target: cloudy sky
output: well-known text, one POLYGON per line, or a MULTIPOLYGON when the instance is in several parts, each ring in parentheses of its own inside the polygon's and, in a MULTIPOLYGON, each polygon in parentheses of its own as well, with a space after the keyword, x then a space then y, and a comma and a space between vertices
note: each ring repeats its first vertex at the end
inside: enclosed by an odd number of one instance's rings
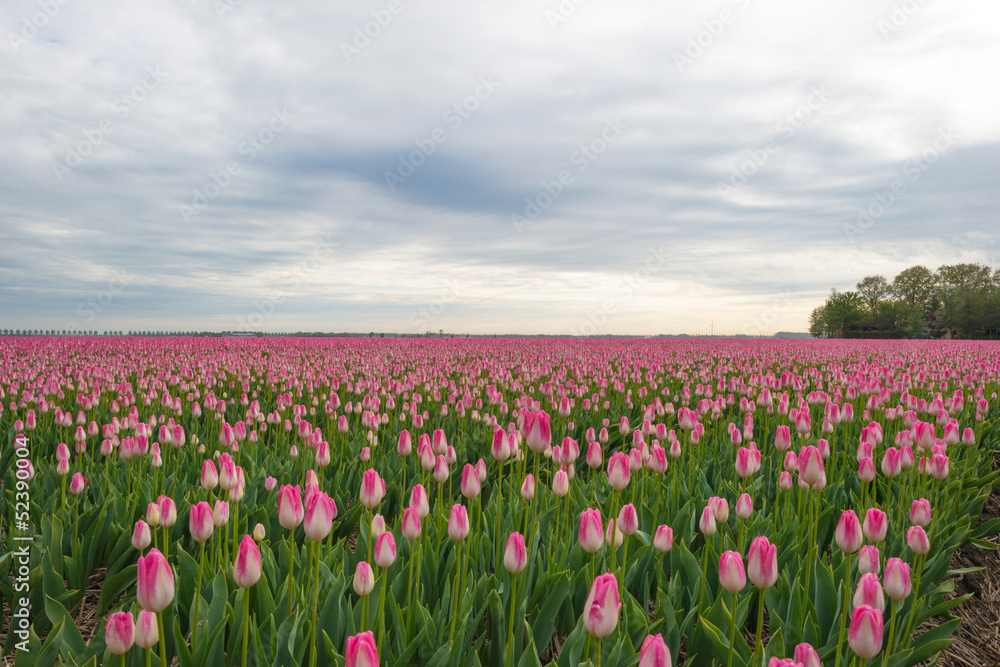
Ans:
POLYGON ((514 0, 486 5, 448 0, 366 0, 348 3, 176 0, 123 3, 94 0, 7 0, 0 13, 0 327, 107 329, 211 329, 509 333, 628 333, 763 333, 807 330, 807 315, 834 286, 846 290, 867 274, 969 261, 999 266, 1000 6, 991 1, 845 0, 824 3, 760 0, 676 3, 630 0, 514 0))

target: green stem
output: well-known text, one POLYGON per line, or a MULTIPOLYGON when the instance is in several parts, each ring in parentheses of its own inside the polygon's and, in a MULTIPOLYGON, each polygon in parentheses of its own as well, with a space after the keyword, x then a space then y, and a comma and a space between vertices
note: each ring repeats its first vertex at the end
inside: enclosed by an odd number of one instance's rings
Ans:
POLYGON ((250 602, 249 597, 251 589, 247 588, 244 591, 244 606, 243 625, 242 648, 242 656, 241 663, 242 667, 246 667, 247 663, 248 647, 249 619, 249 610, 250 602))
POLYGON ((840 663, 842 658, 842 649, 847 618, 850 614, 851 594, 852 587, 851 566, 851 553, 846 554, 846 576, 844 582, 844 599, 843 612, 840 619, 839 628, 837 650, 835 662, 835 667, 840 667, 840 663))
POLYGON ((378 617, 378 628, 377 651, 381 655, 382 643, 385 631, 384 626, 384 617, 385 591, 388 585, 388 574, 386 569, 383 569, 382 584, 380 591, 379 602, 377 611, 378 617))
POLYGON ((159 635, 159 648, 161 667, 167 667, 165 640, 164 627, 163 625, 162 612, 156 613, 159 635))
POLYGON ((898 601, 893 600, 890 606, 892 614, 892 617, 890 621, 890 628, 888 640, 883 649, 883 667, 887 667, 890 654, 892 653, 893 647, 895 628, 898 606, 898 601))
POLYGON ((508 641, 509 658, 507 664, 512 666, 514 663, 514 652, 513 637, 514 619, 516 612, 516 575, 510 573, 511 583, 511 612, 509 618, 508 641))
POLYGON ((291 531, 289 538, 289 563, 288 584, 287 588, 288 592, 287 615, 291 616, 293 609, 293 599, 296 598, 294 584, 294 570, 295 552, 296 548, 294 542, 294 531, 291 531))
POLYGON ((730 630, 729 643, 729 651, 727 663, 727 667, 732 667, 732 663, 736 630, 735 611, 736 597, 736 593, 731 593, 731 607, 729 611, 730 630))
POLYGON ((764 590, 758 589, 758 618, 755 639, 755 646, 752 666, 760 665, 763 649, 761 637, 763 621, 764 603, 764 590))
POLYGON ((199 619, 200 594, 202 581, 202 576, 204 565, 205 543, 203 540, 200 544, 199 559, 199 565, 192 616, 191 617, 191 635, 192 633, 191 648, 192 654, 195 652, 199 619))

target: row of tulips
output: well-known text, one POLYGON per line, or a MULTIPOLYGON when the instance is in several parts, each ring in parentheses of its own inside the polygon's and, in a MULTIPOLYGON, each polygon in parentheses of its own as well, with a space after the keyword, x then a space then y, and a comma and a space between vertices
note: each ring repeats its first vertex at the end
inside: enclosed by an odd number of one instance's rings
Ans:
MULTIPOLYGON (((965 598, 947 598, 950 555, 964 543, 988 547, 997 524, 972 525, 997 478, 990 470, 997 432, 994 403, 1000 357, 987 347, 917 348, 903 344, 685 343, 562 342, 292 341, 23 341, 15 341, 0 375, 3 486, 4 547, 0 567, 12 575, 19 540, 31 540, 27 582, 30 629, 20 651, 12 623, 4 649, 20 664, 168 664, 527 665, 673 665, 813 665, 880 659, 883 665, 914 665, 947 647, 958 620, 948 616, 965 598), (92 638, 84 638, 75 618, 95 603, 85 593, 94 577, 102 581, 96 609, 105 621, 92 638), (19 523, 14 488, 29 480, 31 526, 19 523), (946 621, 918 634, 922 622, 937 615, 946 621)), ((0 579, 0 592, 13 610, 21 602, 14 586, 0 579)))

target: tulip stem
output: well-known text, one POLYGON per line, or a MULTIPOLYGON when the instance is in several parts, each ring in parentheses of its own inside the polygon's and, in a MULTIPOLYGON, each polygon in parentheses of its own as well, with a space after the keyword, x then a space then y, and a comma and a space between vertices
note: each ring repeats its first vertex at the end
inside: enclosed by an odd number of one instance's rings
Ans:
POLYGON ((245 587, 244 592, 244 604, 243 625, 242 648, 242 656, 241 663, 242 667, 246 667, 247 663, 248 647, 249 615, 250 599, 249 601, 250 589, 245 587))
POLYGON ((844 581, 844 608, 840 618, 838 640, 835 667, 840 667, 842 655, 842 649, 847 618, 850 614, 850 592, 852 588, 851 565, 851 553, 846 553, 846 575, 844 581))
POLYGON ((736 630, 735 612, 736 598, 736 593, 730 593, 731 603, 729 611, 730 630, 729 643, 729 652, 728 656, 727 667, 732 667, 732 663, 736 630))
POLYGON ((509 659, 507 662, 508 665, 514 665, 514 647, 513 643, 514 637, 513 632, 514 624, 514 620, 516 612, 516 575, 510 573, 511 583, 511 610, 509 618, 508 641, 509 659))
POLYGON ((893 650, 893 645, 898 607, 898 603, 896 600, 892 600, 890 605, 892 614, 892 617, 890 621, 890 628, 888 640, 883 650, 884 654, 882 663, 883 667, 887 667, 888 663, 889 657, 893 650))
POLYGON ((503 461, 499 461, 498 481, 495 495, 497 500, 496 509, 496 514, 494 531, 495 535, 494 544, 496 557, 495 558, 494 573, 500 572, 501 562, 500 528, 502 513, 503 477, 503 461))
POLYGON ((294 529, 290 531, 289 542, 289 562, 288 585, 287 587, 288 591, 287 616, 291 616, 293 609, 293 598, 296 597, 294 586, 294 564, 295 556, 294 529))
POLYGON ((597 637, 596 640, 596 662, 595 660, 596 667, 600 667, 601 665, 602 653, 602 649, 601 645, 602 643, 601 638, 597 637))
POLYGON ((168 663, 166 657, 165 636, 162 615, 162 611, 157 613, 156 612, 159 636, 159 648, 161 667, 167 667, 168 663))
POLYGON ((417 545, 415 540, 410 542, 409 578, 408 591, 407 612, 406 635, 406 643, 410 642, 412 629, 413 605, 414 571, 416 556, 416 549, 417 545))
MULTIPOLYGON (((310 578, 315 575, 313 612, 312 617, 312 625, 310 641, 310 667, 315 667, 317 659, 317 636, 318 632, 317 623, 317 611, 318 597, 316 593, 318 590, 318 572, 319 568, 318 559, 315 553, 315 544, 312 540, 306 541, 306 547, 309 554, 310 578)), ((305 601, 308 605, 308 596, 305 601)))
POLYGON ((382 643, 384 634, 384 616, 385 592, 388 585, 387 569, 382 568, 383 575, 382 578, 382 586, 380 590, 379 602, 377 610, 378 618, 378 629, 377 652, 381 654, 382 643))
POLYGON ((914 620, 917 615, 921 605, 921 598, 919 595, 920 582, 924 563, 924 555, 916 555, 916 574, 915 581, 912 592, 914 596, 914 601, 903 637, 912 638, 911 632, 914 620))
POLYGON ((196 643, 199 619, 200 594, 202 581, 202 573, 204 567, 205 543, 203 540, 200 544, 199 557, 199 564, 193 608, 190 624, 192 637, 191 642, 191 647, 192 655, 195 651, 196 643))
POLYGON ((461 559, 462 545, 462 540, 456 543, 456 551, 455 564, 456 568, 455 577, 455 586, 453 591, 454 605, 454 610, 450 638, 453 642, 455 636, 458 613, 459 613, 459 603, 460 595, 459 588, 461 581, 461 575, 462 563, 461 559))
POLYGON ((754 666, 758 665, 762 661, 757 657, 760 655, 762 660, 763 647, 761 637, 763 621, 764 603, 764 589, 758 589, 758 619, 755 638, 755 646, 752 664, 754 666))

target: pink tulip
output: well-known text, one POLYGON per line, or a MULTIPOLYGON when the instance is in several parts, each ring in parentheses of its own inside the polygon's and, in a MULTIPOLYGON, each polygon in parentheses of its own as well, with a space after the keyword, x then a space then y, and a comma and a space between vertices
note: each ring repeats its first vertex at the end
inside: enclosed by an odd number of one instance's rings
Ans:
POLYGON ((252 536, 246 534, 240 543, 233 569, 233 578, 238 585, 243 588, 248 588, 254 585, 261 577, 261 557, 259 549, 252 536))
POLYGON ((747 493, 742 493, 737 502, 735 511, 738 518, 742 520, 748 519, 751 515, 753 511, 753 502, 751 496, 747 493))
POLYGON ((607 472, 610 485, 616 490, 620 491, 627 487, 630 480, 631 472, 627 458, 625 454, 621 452, 614 452, 609 460, 607 472))
POLYGON ((332 531, 332 522, 337 514, 337 508, 334 500, 325 493, 317 492, 307 499, 304 510, 304 528, 306 536, 316 542, 322 541, 332 531))
POLYGON ((141 551, 148 547, 151 541, 151 532, 150 527, 144 520, 140 520, 135 523, 131 543, 134 548, 141 551))
POLYGON ((808 486, 815 487, 822 477, 824 470, 821 454, 818 448, 814 446, 803 446, 797 457, 797 463, 799 470, 800 477, 808 486))
POLYGON ((596 441, 591 441, 588 447, 586 459, 587 465, 591 468, 597 468, 601 467, 603 460, 603 456, 600 443, 596 441))
POLYGON ((775 447, 780 452, 784 452, 789 449, 791 442, 790 428, 786 425, 780 425, 776 427, 775 442, 775 447))
POLYGON ((898 558, 889 558, 886 564, 884 577, 885 585, 885 593, 891 598, 896 601, 900 601, 909 596, 912 590, 912 582, 910 574, 910 568, 907 563, 898 558))
POLYGON ((910 512, 910 521, 914 524, 926 528, 931 521, 932 515, 930 503, 927 499, 921 498, 913 501, 910 512))
POLYGON ((304 517, 304 508, 302 503, 301 490, 299 486, 284 485, 280 487, 278 497, 278 514, 279 522, 284 529, 292 530, 300 524, 304 517))
POLYGON ((360 503, 368 509, 372 509, 378 505, 381 501, 384 493, 381 481, 377 471, 373 469, 368 469, 363 473, 360 494, 360 503))
POLYGON ((887 531, 887 517, 884 512, 876 508, 870 508, 866 513, 863 525, 864 533, 869 542, 880 542, 885 538, 887 531))
POLYGON ((407 507, 403 513, 401 523, 401 533, 404 538, 411 542, 417 539, 421 533, 421 522, 420 515, 414 507, 407 507))
POLYGON ((822 667, 818 653, 809 643, 801 643, 796 646, 794 653, 794 662, 802 667, 822 667))
POLYGON ((229 504, 227 501, 217 500, 214 505, 213 510, 213 521, 216 527, 222 527, 228 523, 229 513, 229 504))
POLYGON ((373 590, 375 581, 373 571, 369 563, 365 561, 359 561, 356 566, 356 570, 353 580, 353 588, 356 594, 362 597, 369 595, 373 590))
POLYGON ((463 496, 470 500, 478 496, 481 490, 481 485, 476 468, 470 464, 465 464, 462 472, 461 487, 461 492, 463 496))
POLYGON ((266 529, 262 523, 257 523, 254 528, 252 534, 253 538, 256 542, 260 542, 264 540, 266 536, 266 529))
POLYGON ((729 519, 729 508, 728 501, 724 498, 715 496, 708 499, 707 504, 712 510, 718 523, 725 523, 729 519))
POLYGON ((174 576, 172 570, 161 552, 153 547, 146 556, 140 556, 138 560, 136 601, 143 608, 158 613, 163 611, 173 600, 175 591, 174 576))
POLYGON ((448 533, 450 538, 457 542, 461 541, 467 537, 470 531, 470 527, 468 513, 465 507, 460 504, 454 504, 451 508, 448 525, 448 533))
POLYGON ((851 648, 861 659, 869 659, 875 656, 882 649, 884 625, 882 612, 867 605, 863 605, 855 608, 852 615, 848 637, 848 641, 851 648))
POLYGON ((524 570, 527 564, 527 553, 524 538, 519 532, 512 532, 509 537, 506 544, 503 561, 506 569, 512 574, 516 574, 524 570))
POLYGON ((747 578, 743 563, 742 557, 738 552, 732 551, 725 551, 720 558, 719 567, 719 579, 721 586, 731 593, 736 594, 744 588, 747 578))
MULTIPOLYGON (((737 451, 735 467, 736 474, 742 479, 747 479, 754 474, 755 468, 750 449, 741 446, 737 451)), ((732 432, 738 434, 738 431, 732 432)))
POLYGON ((858 474, 859 480, 863 483, 871 483, 875 478, 876 473, 873 459, 869 457, 864 457, 859 463, 858 474))
POLYGON ((56 455, 57 461, 69 460, 71 455, 68 446, 64 443, 59 443, 56 448, 56 455))
POLYGON ((527 502, 535 498, 535 482, 533 474, 529 473, 526 476, 520 490, 522 498, 527 502))
POLYGON ((624 540, 624 536, 617 521, 609 521, 605 533, 605 542, 614 549, 616 549, 621 546, 624 540))
POLYGON ((486 463, 482 457, 477 462, 475 467, 476 471, 479 481, 480 485, 484 483, 486 479, 487 475, 487 468, 486 463))
POLYGON ((411 491, 410 507, 414 508, 421 519, 427 516, 429 512, 429 506, 428 495, 422 484, 416 484, 411 491))
POLYGON ((655 530, 653 541, 654 547, 661 553, 669 552, 672 548, 673 544, 673 531, 669 526, 661 525, 655 530))
POLYGON ((448 480, 450 473, 448 463, 446 458, 443 454, 439 454, 436 459, 433 474, 434 479, 440 484, 444 483, 448 480))
POLYGON ((134 642, 134 621, 130 612, 115 612, 108 617, 105 628, 105 642, 108 649, 113 655, 125 655, 130 649, 134 642))
POLYGON ((59 459, 56 466, 56 472, 58 476, 65 477, 69 472, 69 459, 59 459))
POLYGON ((781 490, 786 491, 790 490, 793 486, 793 481, 790 472, 786 471, 782 471, 779 476, 779 480, 778 485, 781 490))
POLYGON ((388 568, 396 561, 397 551, 395 540, 391 532, 382 532, 375 541, 373 559, 378 566, 384 569, 388 568))
POLYGON ((917 525, 910 527, 907 531, 906 536, 907 544, 911 550, 916 555, 922 555, 928 553, 930 549, 929 539, 923 527, 917 525))
POLYGON ((141 648, 146 649, 151 648, 157 644, 159 637, 156 615, 152 612, 147 610, 140 610, 137 621, 135 625, 135 644, 141 648))
POLYGON ((599 551, 603 543, 604 533, 602 519, 599 510, 589 508, 584 510, 580 517, 579 532, 579 539, 582 549, 587 552, 593 554, 599 551))
POLYGON ((566 496, 569 491, 569 480, 567 472, 564 470, 558 470, 553 478, 552 489, 553 494, 560 498, 566 496))
POLYGON ((376 644, 373 633, 370 630, 356 635, 348 637, 346 641, 345 656, 345 667, 379 667, 379 657, 376 644))
POLYGON ((645 638, 640 649, 640 658, 638 667, 672 667, 672 656, 661 634, 650 635, 645 638))
POLYGON ((778 577, 777 558, 777 547, 769 542, 765 536, 754 538, 748 551, 747 570, 749 578, 754 585, 760 589, 766 589, 774 585, 778 577))
POLYGON ((842 513, 835 532, 835 540, 839 548, 848 554, 852 554, 859 550, 863 543, 863 536, 861 523, 854 511, 855 510, 846 510, 842 513))
POLYGON ((207 502, 201 501, 191 507, 189 514, 189 531, 193 539, 200 543, 204 542, 212 536, 214 529, 214 519, 211 508, 207 502))
POLYGON ((853 601, 854 607, 865 605, 884 611, 885 605, 882 583, 880 583, 878 575, 872 572, 861 574, 856 590, 853 601))
POLYGON ((161 526, 168 527, 173 526, 176 521, 177 515, 176 505, 171 497, 161 495, 158 499, 158 505, 160 514, 160 518, 159 522, 161 526))
POLYGON ((526 444, 531 450, 537 454, 543 453, 551 444, 551 428, 549 415, 543 411, 539 411, 535 412, 526 412, 524 416, 524 421, 522 431, 526 444))
POLYGON ((203 489, 211 491, 219 484, 219 475, 213 461, 209 459, 204 461, 201 475, 200 484, 203 489))
POLYGON ((633 504, 629 503, 622 507, 619 513, 617 525, 625 536, 632 535, 638 530, 638 519, 637 512, 633 504))
POLYGON ((79 471, 73 475, 69 488, 70 492, 74 495, 80 495, 85 489, 88 482, 79 471))
POLYGON ((703 511, 699 524, 700 531, 707 537, 714 535, 716 531, 716 519, 715 514, 710 505, 706 505, 703 511))
POLYGON ((879 550, 875 547, 871 545, 863 545, 859 552, 859 560, 858 564, 859 572, 864 573, 868 573, 879 574, 881 568, 880 563, 880 557, 879 550))
POLYGON ((617 627, 621 605, 620 600, 617 580, 614 574, 606 573, 596 577, 584 605, 584 627, 590 634, 599 639, 609 636, 617 627))
POLYGON ((146 521, 150 527, 154 528, 159 526, 161 517, 159 505, 154 502, 152 502, 147 505, 146 521))

